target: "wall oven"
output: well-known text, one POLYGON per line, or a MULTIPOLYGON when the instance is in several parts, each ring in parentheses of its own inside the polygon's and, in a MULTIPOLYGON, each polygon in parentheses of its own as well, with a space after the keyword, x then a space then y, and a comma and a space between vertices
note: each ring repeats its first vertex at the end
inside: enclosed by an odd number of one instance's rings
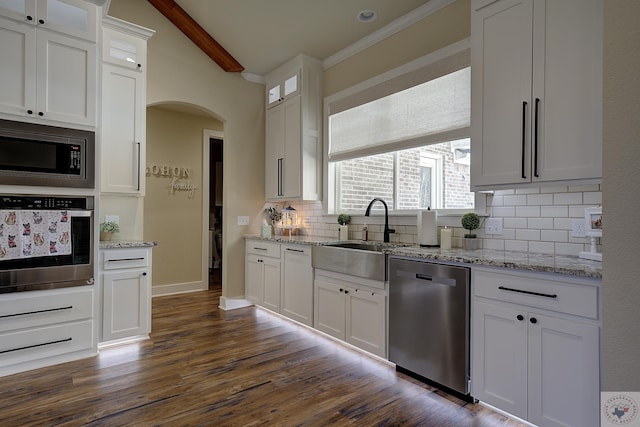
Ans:
POLYGON ((94 198, 82 196, 62 196, 0 195, 0 293, 60 288, 93 284, 94 271, 93 254, 94 219, 94 198))
POLYGON ((94 188, 95 142, 95 132, 5 120, 0 120, 0 184, 14 185, 47 186, 89 188, 94 188))

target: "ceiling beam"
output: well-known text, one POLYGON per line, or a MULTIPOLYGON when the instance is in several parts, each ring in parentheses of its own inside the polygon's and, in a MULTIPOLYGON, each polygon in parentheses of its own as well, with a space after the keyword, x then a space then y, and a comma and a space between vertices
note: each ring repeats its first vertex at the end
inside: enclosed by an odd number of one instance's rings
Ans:
POLYGON ((173 0, 147 0, 190 39, 206 54, 212 59, 226 72, 242 72, 245 68, 232 56, 214 39, 185 11, 173 0))

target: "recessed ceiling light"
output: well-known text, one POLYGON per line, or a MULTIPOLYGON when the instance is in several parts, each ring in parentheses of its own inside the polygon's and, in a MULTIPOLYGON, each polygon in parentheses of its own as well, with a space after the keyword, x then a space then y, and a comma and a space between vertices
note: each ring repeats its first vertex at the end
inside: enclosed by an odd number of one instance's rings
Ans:
POLYGON ((361 22, 370 22, 374 21, 377 17, 377 12, 373 10, 363 10, 357 14, 357 19, 361 22))

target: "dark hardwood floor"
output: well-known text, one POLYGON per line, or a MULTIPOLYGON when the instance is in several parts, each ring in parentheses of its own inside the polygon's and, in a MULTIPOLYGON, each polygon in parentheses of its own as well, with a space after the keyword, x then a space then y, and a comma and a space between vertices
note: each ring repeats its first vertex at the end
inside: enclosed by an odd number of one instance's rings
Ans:
POLYGON ((285 426, 463 426, 484 427, 521 425, 476 404, 469 404, 396 372, 393 368, 262 310, 251 307, 225 312, 217 309, 221 288, 215 287, 209 291, 153 298, 153 330, 150 340, 103 349, 96 357, 0 378, 0 426, 247 426, 262 425, 285 426))

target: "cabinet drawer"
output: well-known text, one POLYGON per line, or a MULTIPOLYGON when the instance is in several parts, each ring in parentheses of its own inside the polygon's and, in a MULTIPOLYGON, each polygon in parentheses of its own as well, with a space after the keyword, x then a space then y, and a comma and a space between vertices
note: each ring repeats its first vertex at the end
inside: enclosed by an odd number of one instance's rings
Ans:
POLYGON ((93 288, 77 290, 52 290, 13 294, 0 298, 0 332, 15 330, 91 318, 93 317, 93 288))
POLYGON ((103 252, 103 270, 108 270, 146 267, 149 265, 149 261, 147 249, 138 248, 136 249, 118 249, 106 251, 103 252))
POLYGON ((79 322, 36 328, 23 331, 0 334, 0 368, 19 363, 23 363, 31 361, 78 351, 91 349, 93 333, 93 320, 87 320, 79 322))
POLYGON ((246 240, 246 250, 247 254, 252 254, 270 257, 276 258, 280 258, 280 244, 276 243, 254 240, 246 240))
POLYGON ((472 270, 472 289, 475 296, 482 297, 534 307, 556 311, 562 313, 582 316, 598 320, 599 315, 598 304, 599 287, 556 280, 552 278, 534 278, 525 276, 478 270, 472 270))

